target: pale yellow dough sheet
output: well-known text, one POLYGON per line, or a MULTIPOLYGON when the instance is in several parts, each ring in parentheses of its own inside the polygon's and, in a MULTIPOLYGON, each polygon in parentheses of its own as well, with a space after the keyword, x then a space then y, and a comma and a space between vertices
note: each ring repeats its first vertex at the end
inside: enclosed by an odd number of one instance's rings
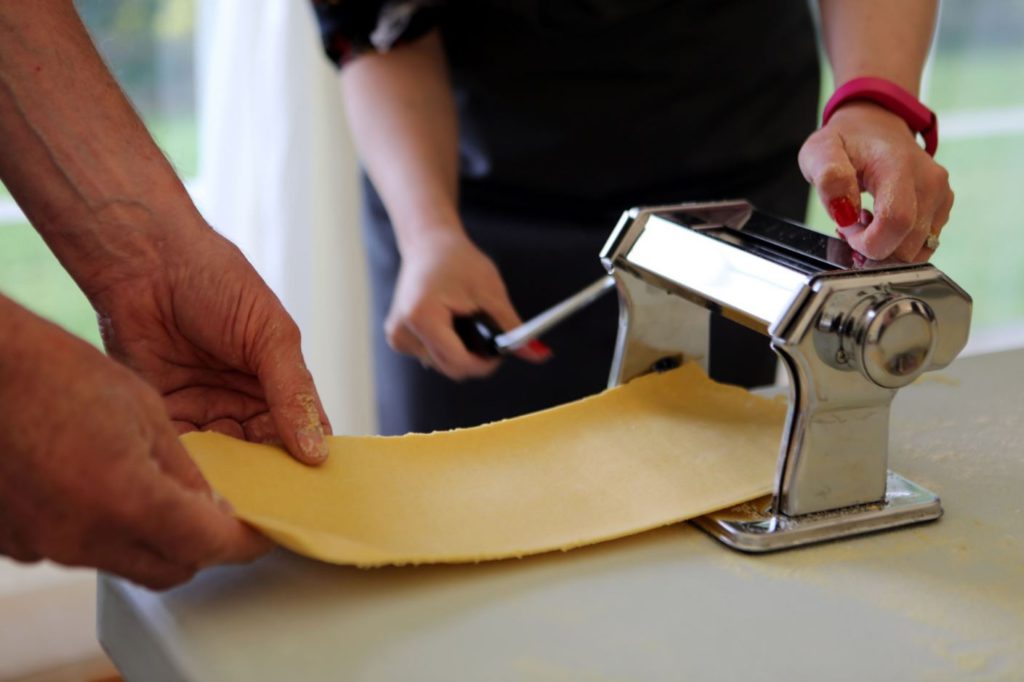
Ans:
POLYGON ((476 428, 399 437, 332 437, 329 462, 317 469, 299 464, 279 448, 247 443, 214 433, 187 434, 182 440, 212 486, 231 502, 239 516, 285 547, 310 557, 341 564, 371 565, 475 561, 513 557, 601 542, 687 519, 770 493, 786 405, 710 381, 696 365, 686 365, 675 371, 642 377, 596 396, 545 411, 476 428))

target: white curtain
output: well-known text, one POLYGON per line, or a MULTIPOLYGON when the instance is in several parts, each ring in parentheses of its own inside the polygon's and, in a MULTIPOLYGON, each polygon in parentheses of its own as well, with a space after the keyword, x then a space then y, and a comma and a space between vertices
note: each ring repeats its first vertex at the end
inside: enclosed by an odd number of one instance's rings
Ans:
POLYGON ((282 300, 302 330, 306 356, 336 433, 369 433, 374 429, 368 318, 368 293, 358 221, 357 166, 342 112, 337 76, 323 55, 309 0, 219 0, 199 3, 197 53, 200 165, 198 199, 206 219, 244 252, 282 300))

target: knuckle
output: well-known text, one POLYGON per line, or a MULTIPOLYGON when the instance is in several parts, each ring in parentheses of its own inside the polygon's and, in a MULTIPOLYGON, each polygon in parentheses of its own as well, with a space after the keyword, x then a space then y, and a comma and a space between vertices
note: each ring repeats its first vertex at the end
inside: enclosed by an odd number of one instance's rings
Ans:
POLYGON ((903 243, 891 254, 896 258, 904 262, 911 262, 920 250, 920 246, 909 239, 903 243))
POLYGON ((442 351, 437 352, 433 351, 431 354, 438 369, 448 378, 460 382, 466 380, 472 376, 471 370, 467 367, 466 363, 453 358, 448 354, 442 351))
POLYGON ((462 370, 460 364, 453 359, 448 352, 443 349, 431 346, 427 346, 427 350, 430 356, 432 363, 445 374, 453 378, 453 374, 462 370))
POLYGON ((281 325, 280 332, 282 341, 290 345, 301 345, 302 335, 301 330, 297 324, 290 318, 286 318, 286 321, 281 325))
POLYGON ((156 591, 164 591, 176 586, 187 582, 192 579, 197 571, 191 568, 174 567, 165 571, 140 574, 135 582, 137 582, 148 589, 156 591))
POLYGON ((909 231, 914 223, 914 213, 907 208, 899 206, 889 206, 876 212, 876 218, 879 223, 884 229, 888 230, 909 231))
MULTIPOLYGON (((89 524, 90 532, 100 537, 111 534, 126 536, 136 532, 146 518, 167 519, 176 509, 162 496, 156 499, 150 499, 149 494, 152 490, 151 485, 145 485, 129 491, 117 498, 97 502, 91 511, 92 518, 89 524)), ((130 478, 124 482, 128 485, 133 485, 134 481, 130 478)))
POLYGON ((270 318, 268 333, 265 338, 267 343, 267 347, 279 346, 286 348, 296 347, 301 345, 301 330, 291 317, 285 314, 270 318))
POLYGON ((499 270, 495 263, 489 259, 485 259, 480 262, 480 272, 482 276, 491 281, 492 284, 496 282, 504 290, 499 270))
POLYGON ((429 316, 421 309, 417 309, 410 312, 410 313, 405 319, 405 327, 418 336, 418 331, 424 328, 428 322, 429 316))
POLYGON ((0 547, 0 555, 3 555, 18 563, 25 564, 34 564, 42 561, 43 556, 25 548, 16 546, 0 547))
MULTIPOLYGON (((0 503, 0 555, 7 556, 16 561, 23 563, 30 563, 40 560, 42 556, 34 545, 34 531, 39 527, 39 520, 26 515, 24 510, 16 509, 12 503, 10 507, 0 503)), ((0 499, 0 502, 10 502, 13 495, 5 494, 5 499, 0 499)))
POLYGON ((176 537, 173 541, 172 545, 176 550, 173 555, 176 561, 189 566, 203 566, 216 563, 209 558, 217 553, 211 548, 208 542, 200 542, 193 537, 187 538, 176 537))
POLYGON ((895 171, 914 171, 919 166, 921 159, 930 160, 930 158, 923 149, 915 144, 909 146, 897 145, 890 143, 883 146, 885 156, 891 167, 895 171))
POLYGON ((225 540, 218 538, 212 538, 208 537, 204 543, 197 543, 181 556, 181 560, 191 566, 198 567, 210 566, 223 562, 225 557, 230 556, 230 548, 225 540))
POLYGON ((798 163, 802 169, 806 170, 809 160, 809 158, 815 145, 815 138, 819 132, 815 132, 805 140, 798 153, 798 163))
POLYGON ((930 168, 925 172, 923 183, 923 187, 927 188, 928 192, 941 195, 951 192, 949 184, 949 173, 945 168, 937 164, 932 164, 930 168))
POLYGON ((457 382, 463 382, 470 378, 470 376, 466 371, 461 369, 452 368, 445 372, 445 375, 450 379, 457 382))
POLYGON ((475 360, 465 363, 458 367, 456 376, 450 377, 459 381, 465 381, 471 379, 485 378, 493 374, 497 369, 500 363, 496 362, 486 362, 475 360))
POLYGON ((497 370, 500 365, 501 364, 496 362, 482 368, 477 371, 476 376, 480 378, 486 378, 492 376, 497 370))
POLYGON ((409 327, 414 329, 421 328, 429 323, 436 315, 436 308, 427 301, 420 301, 411 307, 404 316, 405 324, 409 327))
MULTIPOLYGON (((214 564, 227 553, 228 541, 223 530, 223 520, 218 516, 222 513, 204 510, 187 523, 178 523, 172 528, 166 530, 163 536, 164 544, 175 551, 164 555, 174 557, 177 563, 191 567, 199 567, 214 564)), ((198 498, 195 504, 202 504, 198 498)))
POLYGON ((825 126, 816 130, 808 137, 802 149, 806 150, 810 153, 830 143, 836 137, 834 133, 825 126))
POLYGON ((880 247, 870 246, 863 246, 860 250, 867 258, 880 261, 889 258, 892 254, 892 253, 880 247))
POLYGON ((43 523, 33 531, 30 543, 26 543, 26 549, 41 556, 66 565, 78 565, 87 563, 88 551, 87 528, 83 528, 66 519, 62 519, 56 523, 43 523))
POLYGON ((500 330, 507 331, 516 327, 521 324, 519 317, 514 308, 506 303, 502 305, 495 302, 482 302, 480 308, 490 316, 500 330))
POLYGON ((821 186, 835 186, 847 183, 851 177, 846 168, 837 162, 831 161, 822 167, 818 174, 818 184, 821 186))
POLYGON ((870 259, 877 260, 882 260, 889 257, 892 252, 893 248, 886 248, 885 244, 879 243, 876 239, 871 239, 869 234, 865 234, 850 242, 858 252, 870 259))
POLYGON ((951 190, 942 202, 940 211, 936 218, 936 227, 941 227, 945 225, 955 204, 955 195, 951 190))
POLYGON ((395 310, 391 310, 385 318, 382 325, 386 334, 392 336, 397 335, 404 323, 404 316, 395 310))
POLYGON ((8 533, 6 537, 0 542, 0 555, 5 556, 19 563, 35 563, 43 559, 43 555, 34 548, 30 543, 23 540, 13 533, 8 533))
POLYGON ((385 339, 388 344, 393 350, 400 351, 399 347, 402 337, 401 328, 398 324, 385 323, 384 327, 385 339))
POLYGON ((801 147, 798 153, 798 162, 812 168, 817 160, 831 155, 830 150, 842 147, 842 142, 834 132, 826 127, 818 129, 809 136, 801 147))

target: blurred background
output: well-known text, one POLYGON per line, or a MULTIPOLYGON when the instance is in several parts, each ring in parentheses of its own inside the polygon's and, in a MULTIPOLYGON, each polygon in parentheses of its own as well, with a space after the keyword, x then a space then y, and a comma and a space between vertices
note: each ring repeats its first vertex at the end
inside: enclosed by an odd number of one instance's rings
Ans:
MULTIPOLYGON (((76 4, 102 54, 210 222, 241 246, 301 324, 308 358, 337 432, 362 433, 372 430, 365 288, 357 215, 356 164, 343 119, 335 77, 321 53, 307 0, 217 0, 76 0, 76 4)), ((938 113, 940 124, 939 160, 949 169, 957 201, 934 262, 975 298, 971 353, 1024 344, 1024 240, 1017 234, 1024 173, 1024 0, 991 0, 981 3, 947 0, 943 4, 938 37, 926 76, 923 100, 938 113)), ((87 571, 62 571, 48 565, 26 570, 0 558, 0 679, 70 679, 31 672, 82 659, 101 660, 92 629, 93 576, 87 571)), ((5 189, 0 184, 0 291, 98 346, 96 321, 90 306, 29 225, 5 189)), ((834 229, 824 210, 812 199, 808 224, 829 233, 834 229)), ((833 89, 825 78, 822 102, 833 89)))
MULTIPOLYGON (((81 0, 76 5, 108 62, 156 138, 183 177, 193 179, 197 173, 197 120, 195 78, 195 39, 196 11, 194 0, 81 0)), ((89 305, 23 217, 5 188, 0 184, 0 291, 73 332, 98 344, 99 339, 95 318, 89 305)))
MULTIPOLYGON (((281 0, 201 2, 194 0, 75 0, 75 4, 103 57, 210 223, 240 246, 303 327, 305 349, 338 432, 370 432, 373 427, 371 384, 369 375, 361 246, 357 217, 356 161, 348 141, 335 73, 323 55, 308 0, 281 0)), ((95 317, 90 305, 29 224, 6 189, 0 183, 0 292, 97 345, 101 345, 95 317)))
MULTIPOLYGON (((957 201, 934 262, 973 295, 975 302, 974 339, 1021 338, 1020 328, 1024 325, 1024 244, 1017 235, 1018 201, 1024 176, 1024 0, 990 0, 984 3, 943 2, 938 38, 927 74, 924 99, 939 114, 941 142, 938 158, 950 171, 957 201)), ((200 174, 200 115, 197 92, 204 51, 218 45, 198 46, 204 13, 194 0, 77 0, 76 5, 108 62, 166 154, 196 194, 212 189, 200 174)), ((94 316, 83 297, 27 223, 5 189, 0 184, 0 291, 83 337, 99 343, 94 316)), ((828 231, 832 227, 818 203, 811 200, 809 225, 828 231)), ((354 225, 342 225, 337 224, 350 240, 359 239, 354 225)), ((823 99, 833 88, 828 78, 823 86, 823 99)), ((320 382, 330 382, 332 378, 318 375, 320 382)), ((246 49, 262 49, 255 42, 246 49)))

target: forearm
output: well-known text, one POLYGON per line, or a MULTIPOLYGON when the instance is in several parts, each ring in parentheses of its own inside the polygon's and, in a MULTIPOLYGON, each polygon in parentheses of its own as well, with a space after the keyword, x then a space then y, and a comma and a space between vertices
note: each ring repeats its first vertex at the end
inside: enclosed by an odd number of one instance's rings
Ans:
POLYGON ((938 0, 820 0, 823 37, 837 86, 857 76, 874 76, 889 79, 914 94, 919 92, 921 75, 933 36, 938 9, 938 0))
POLYGON ((0 157, 0 176, 29 219, 88 295, 155 266, 172 231, 181 234, 206 227, 178 179, 96 52, 70 0, 36 0, 32 2, 0 1, 0 143, 5 151, 0 157))
POLYGON ((436 31, 417 42, 400 46, 388 53, 363 55, 345 67, 341 76, 350 126, 363 164, 381 197, 395 228, 400 250, 404 253, 412 252, 420 239, 441 233, 462 233, 457 209, 458 193, 458 163, 456 115, 441 41, 436 31))

